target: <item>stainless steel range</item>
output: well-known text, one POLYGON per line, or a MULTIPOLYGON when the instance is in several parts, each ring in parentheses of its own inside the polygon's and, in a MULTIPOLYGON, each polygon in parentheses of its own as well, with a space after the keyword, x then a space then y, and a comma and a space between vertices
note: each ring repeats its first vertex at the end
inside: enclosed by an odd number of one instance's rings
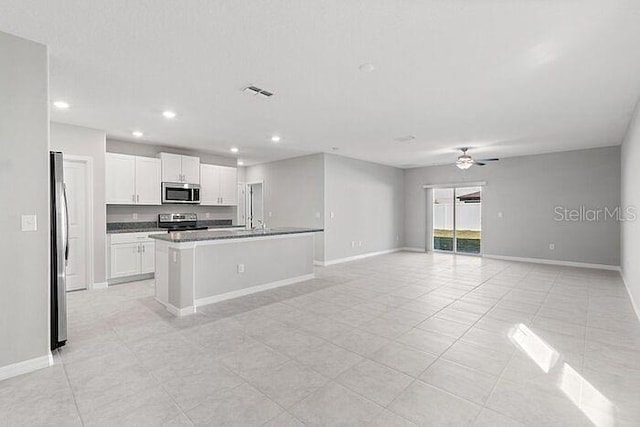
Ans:
POLYGON ((158 226, 161 228, 166 228, 168 232, 175 231, 202 230, 208 229, 208 226, 198 226, 197 221, 197 213, 169 213, 167 214, 158 214, 158 226))

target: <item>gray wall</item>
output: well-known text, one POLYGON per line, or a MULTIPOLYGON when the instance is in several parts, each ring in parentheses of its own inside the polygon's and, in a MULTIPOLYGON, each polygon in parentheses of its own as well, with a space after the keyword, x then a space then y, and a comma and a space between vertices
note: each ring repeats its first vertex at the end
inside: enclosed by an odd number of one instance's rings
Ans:
MULTIPOLYGON (((621 202, 623 207, 629 207, 635 209, 635 214, 640 215, 640 192, 639 188, 640 182, 640 170, 638 166, 640 162, 640 103, 636 108, 635 114, 622 146, 622 169, 621 202)), ((621 267, 622 273, 637 310, 640 308, 640 255, 640 216, 635 221, 621 222, 621 267)))
POLYGON ((328 261, 403 247, 404 207, 404 171, 401 169, 325 153, 325 261, 328 261), (335 215, 331 219, 331 211, 335 215))
POLYGON ((94 274, 93 283, 106 283, 105 260, 106 216, 105 207, 105 145, 106 135, 104 131, 52 122, 50 127, 51 149, 62 152, 66 155, 75 155, 89 157, 93 160, 93 206, 94 274))
POLYGON ((431 184, 486 180, 488 184, 483 190, 482 228, 484 254, 603 264, 617 266, 620 262, 619 223, 611 219, 599 222, 554 222, 556 205, 571 208, 616 208, 620 202, 620 147, 601 148, 503 159, 498 163, 462 171, 451 165, 407 169, 405 183, 405 246, 424 249, 426 229, 426 192, 421 185, 431 184), (555 250, 549 250, 549 243, 555 243, 555 250), (498 212, 503 212, 503 218, 498 218, 498 212))
MULTIPOLYGON (((324 154, 317 154, 267 163, 244 168, 244 182, 264 181, 264 205, 265 221, 268 227, 289 226, 320 228, 324 226, 324 154)), ((317 233, 315 237, 315 259, 320 261, 324 259, 323 233, 317 233)))
POLYGON ((185 155, 195 156, 200 158, 201 163, 218 165, 236 167, 237 162, 236 158, 216 155, 202 151, 171 147, 153 144, 129 142, 108 138, 106 142, 106 152, 151 157, 156 157, 159 153, 164 152, 185 155))
MULTIPOLYGON (((237 221, 236 207, 196 206, 165 205, 161 206, 122 206, 108 205, 106 216, 107 222, 156 221, 158 213, 185 212, 196 212, 200 219, 232 219, 235 225, 237 221), (137 219, 132 218, 136 215, 137 219)), ((206 152, 157 145, 136 143, 111 139, 106 140, 106 152, 151 157, 157 157, 158 153, 165 152, 200 157, 201 163, 235 167, 237 162, 235 158, 214 155, 206 152)))
POLYGON ((0 92, 2 99, 0 106, 0 196, 2 211, 0 217, 0 233, 4 242, 0 249, 0 336, 0 367, 35 358, 46 356, 49 351, 49 202, 49 113, 48 90, 48 62, 46 46, 0 32, 0 92), (23 214, 37 214, 37 232, 21 232, 21 218, 23 214))

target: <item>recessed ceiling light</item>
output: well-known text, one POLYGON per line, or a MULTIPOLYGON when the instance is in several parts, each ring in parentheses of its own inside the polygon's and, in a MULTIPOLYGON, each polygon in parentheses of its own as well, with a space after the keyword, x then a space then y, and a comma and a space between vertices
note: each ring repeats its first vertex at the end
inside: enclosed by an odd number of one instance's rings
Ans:
POLYGON ((144 136, 143 132, 139 131, 133 131, 132 134, 134 137, 140 138, 144 136))
POLYGON ((60 101, 57 101, 53 102, 53 105, 58 109, 68 109, 70 106, 67 102, 59 100, 60 101))
POLYGON ((238 166, 243 166, 244 164, 244 162, 240 160, 238 160, 237 163, 238 166))
POLYGON ((271 141, 274 142, 279 142, 281 140, 280 136, 275 135, 271 137, 271 141))
POLYGON ((373 64, 369 63, 364 63, 359 66, 359 70, 366 73, 369 73, 375 70, 375 66, 373 64))
POLYGON ((172 111, 167 110, 162 113, 163 116, 168 119, 172 119, 176 117, 176 113, 172 111))
POLYGON ((240 150, 236 147, 233 147, 229 150, 233 153, 238 153, 239 151, 240 150))

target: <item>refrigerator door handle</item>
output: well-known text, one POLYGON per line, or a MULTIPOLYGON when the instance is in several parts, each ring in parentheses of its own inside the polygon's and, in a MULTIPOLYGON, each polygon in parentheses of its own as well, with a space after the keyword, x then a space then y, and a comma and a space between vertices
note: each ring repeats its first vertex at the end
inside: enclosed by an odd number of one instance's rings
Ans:
POLYGON ((65 261, 65 266, 68 266, 69 250, 69 225, 68 204, 68 200, 67 195, 66 184, 63 184, 63 202, 64 206, 65 224, 64 230, 65 242, 65 249, 64 253, 65 261))

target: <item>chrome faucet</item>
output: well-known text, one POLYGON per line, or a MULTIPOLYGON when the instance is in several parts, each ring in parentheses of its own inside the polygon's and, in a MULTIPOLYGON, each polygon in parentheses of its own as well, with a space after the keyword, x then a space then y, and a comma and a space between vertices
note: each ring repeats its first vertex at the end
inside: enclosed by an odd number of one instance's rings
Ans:
POLYGON ((258 226, 253 228, 254 231, 260 230, 265 231, 266 229, 266 225, 264 221, 260 219, 255 220, 258 222, 258 226))

